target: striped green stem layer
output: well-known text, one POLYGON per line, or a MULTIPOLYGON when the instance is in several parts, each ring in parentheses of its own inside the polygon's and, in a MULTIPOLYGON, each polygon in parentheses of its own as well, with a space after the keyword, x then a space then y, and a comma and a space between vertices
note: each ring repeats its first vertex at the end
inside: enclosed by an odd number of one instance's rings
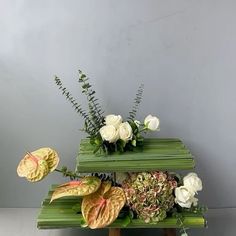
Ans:
POLYGON ((195 163, 192 155, 188 149, 181 140, 175 138, 163 139, 158 139, 145 139, 144 144, 142 148, 138 147, 131 151, 123 153, 114 153, 106 156, 102 153, 96 155, 93 153, 94 147, 90 144, 89 139, 85 139, 81 140, 80 148, 79 153, 77 160, 77 171, 82 173, 91 172, 130 172, 128 171, 137 172, 143 171, 162 170, 179 170, 194 169, 195 163))
MULTIPOLYGON (((49 192, 47 197, 43 200, 42 207, 38 216, 37 225, 39 229, 46 229, 69 228, 73 228, 75 227, 80 228, 83 221, 83 217, 82 217, 81 213, 77 213, 71 208, 76 204, 80 204, 82 199, 79 197, 67 197, 56 200, 50 204, 49 203, 55 184, 49 192)), ((133 219, 131 223, 125 227, 123 224, 124 223, 122 219, 118 219, 106 228, 179 228, 176 217, 169 217, 164 220, 156 224, 149 224, 139 219, 133 219)), ((200 214, 190 213, 186 213, 183 222, 185 227, 194 228, 201 228, 205 226, 205 221, 204 217, 200 214)))

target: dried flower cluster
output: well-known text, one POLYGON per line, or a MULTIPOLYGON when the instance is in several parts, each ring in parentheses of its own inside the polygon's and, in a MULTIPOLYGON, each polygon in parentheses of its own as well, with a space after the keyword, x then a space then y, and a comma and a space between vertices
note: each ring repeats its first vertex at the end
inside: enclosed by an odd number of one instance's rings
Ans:
POLYGON ((157 171, 153 172, 145 172, 132 174, 123 182, 122 186, 125 192, 128 206, 137 213, 138 217, 142 219, 147 223, 155 223, 160 221, 167 217, 166 213, 173 207, 174 203, 174 198, 173 191, 177 186, 177 182, 166 172, 157 171))

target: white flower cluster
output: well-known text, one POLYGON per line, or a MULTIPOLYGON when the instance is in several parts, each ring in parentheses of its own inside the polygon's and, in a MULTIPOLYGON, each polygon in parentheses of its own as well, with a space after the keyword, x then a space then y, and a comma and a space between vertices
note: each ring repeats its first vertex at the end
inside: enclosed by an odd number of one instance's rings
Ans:
POLYGON ((175 189, 175 193, 176 199, 175 197, 175 202, 182 207, 189 208, 193 205, 193 206, 197 206, 198 200, 199 199, 195 198, 195 195, 197 192, 202 190, 202 182, 200 178, 198 177, 196 173, 190 173, 184 177, 183 180, 183 186, 178 187, 175 189))
MULTIPOLYGON (((128 121, 124 122, 121 116, 119 115, 110 114, 105 117, 105 124, 100 130, 100 134, 103 140, 107 141, 110 143, 114 143, 118 140, 120 139, 127 143, 128 141, 132 140, 133 135, 133 131, 131 126, 128 121)), ((144 123, 145 129, 148 130, 154 131, 159 129, 160 120, 155 116, 149 115, 145 118, 144 123)), ((137 127, 139 127, 141 123, 140 121, 135 120, 134 122, 137 127)))
POLYGON ((121 139, 126 142, 132 139, 132 129, 129 123, 127 122, 122 122, 122 117, 119 115, 114 115, 112 114, 105 117, 105 124, 100 130, 100 132, 102 139, 111 143, 115 143, 118 139, 121 139))

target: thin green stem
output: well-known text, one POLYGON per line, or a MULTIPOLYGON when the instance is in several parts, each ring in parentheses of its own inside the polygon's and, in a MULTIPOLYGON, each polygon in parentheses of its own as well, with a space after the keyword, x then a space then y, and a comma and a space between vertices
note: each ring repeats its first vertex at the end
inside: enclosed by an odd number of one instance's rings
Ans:
POLYGON ((63 177, 68 177, 72 180, 76 179, 81 178, 81 176, 75 172, 68 170, 67 167, 64 166, 60 169, 55 169, 55 171, 63 174, 63 177))
POLYGON ((144 131, 149 130, 147 129, 149 128, 146 127, 142 128, 140 131, 139 129, 139 133, 143 132, 144 131))

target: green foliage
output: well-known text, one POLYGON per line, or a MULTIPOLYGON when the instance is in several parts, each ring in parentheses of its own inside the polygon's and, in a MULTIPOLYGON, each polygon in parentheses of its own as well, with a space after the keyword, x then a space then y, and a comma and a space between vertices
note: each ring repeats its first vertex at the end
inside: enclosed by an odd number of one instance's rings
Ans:
POLYGON ((82 88, 82 93, 86 95, 88 103, 88 109, 89 119, 93 126, 94 127, 93 134, 97 134, 103 123, 104 118, 103 116, 104 112, 98 102, 98 100, 95 96, 95 92, 96 93, 92 88, 88 81, 89 79, 80 69, 79 71, 79 78, 78 82, 82 84, 81 86, 82 88))
POLYGON ((130 120, 128 121, 132 129, 133 135, 131 142, 127 143, 131 145, 128 146, 124 148, 129 148, 126 150, 131 150, 135 147, 142 147, 143 145, 144 138, 143 137, 140 132, 139 128, 138 127, 133 120, 130 120), (135 143, 135 145, 132 144, 135 143))
POLYGON ((131 223, 133 218, 134 218, 134 213, 129 207, 125 206, 124 206, 119 213, 118 217, 116 218, 118 218, 120 223, 122 227, 126 227, 131 223))
POLYGON ((72 210, 76 213, 80 213, 81 211, 81 203, 76 203, 76 204, 72 206, 72 210))
POLYGON ((173 213, 173 216, 176 217, 177 221, 177 225, 180 227, 180 231, 181 235, 186 235, 186 236, 188 235, 186 231, 189 229, 186 227, 185 228, 184 221, 184 217, 182 213, 176 211, 176 212, 173 213))
POLYGON ((72 106, 78 114, 79 113, 84 120, 85 123, 83 131, 84 131, 89 134, 90 138, 96 136, 99 130, 103 123, 104 118, 103 117, 103 112, 100 105, 99 106, 98 100, 95 96, 95 92, 92 88, 91 84, 89 83, 89 79, 80 69, 79 72, 79 77, 78 82, 81 84, 82 92, 87 98, 88 104, 88 111, 84 110, 79 102, 73 96, 67 89, 68 88, 64 87, 62 81, 56 75, 54 79, 56 81, 55 82, 59 89, 66 98, 72 105, 72 106))
POLYGON ((55 76, 55 78, 54 79, 56 84, 62 92, 62 93, 66 98, 72 105, 72 106, 75 110, 76 112, 80 114, 85 121, 86 122, 88 123, 89 121, 88 116, 85 110, 83 109, 82 108, 81 104, 78 103, 78 102, 67 89, 68 88, 64 87, 62 82, 59 77, 55 76))
POLYGON ((199 205, 195 206, 190 207, 192 208, 186 209, 185 208, 185 212, 194 212, 192 213, 200 214, 198 213, 202 214, 206 213, 208 210, 209 209, 205 206, 202 206, 199 205))
POLYGON ((126 227, 131 223, 131 219, 130 216, 126 215, 125 217, 120 220, 122 227, 126 227))
POLYGON ((180 228, 180 231, 181 235, 187 236, 188 235, 187 232, 188 228, 186 226, 185 228, 184 219, 184 213, 188 212, 198 214, 202 214, 204 213, 209 209, 205 206, 191 206, 191 208, 184 208, 178 206, 178 205, 174 205, 176 206, 171 210, 172 217, 173 215, 177 220, 177 224, 180 228))
POLYGON ((71 181, 72 180, 79 179, 81 176, 77 174, 77 173, 70 170, 67 170, 69 169, 65 166, 61 166, 63 167, 60 169, 55 169, 55 171, 62 173, 63 177, 69 177, 71 181))
POLYGON ((128 121, 129 120, 134 120, 136 116, 136 114, 138 110, 139 106, 141 102, 144 88, 144 86, 145 85, 141 84, 138 89, 136 95, 135 100, 134 98, 134 103, 132 109, 129 113, 128 121))

